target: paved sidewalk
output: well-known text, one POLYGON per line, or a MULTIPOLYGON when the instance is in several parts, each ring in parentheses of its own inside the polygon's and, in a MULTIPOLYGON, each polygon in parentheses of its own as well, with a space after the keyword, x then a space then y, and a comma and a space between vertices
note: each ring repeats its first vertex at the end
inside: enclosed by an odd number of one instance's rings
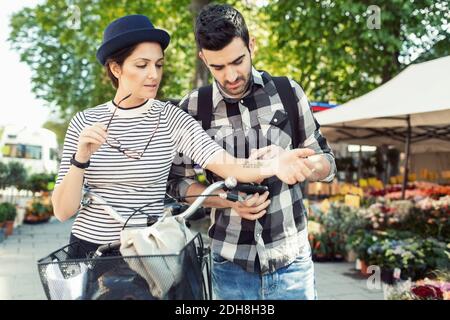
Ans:
MULTIPOLYGON (((37 269, 37 260, 47 255, 51 252, 67 244, 73 219, 62 223, 53 218, 50 222, 37 225, 23 225, 15 229, 13 235, 0 243, 0 300, 35 300, 46 299, 41 285, 37 269)), ((353 270, 354 263, 315 263, 318 297, 322 300, 375 300, 383 299, 383 294, 381 290, 368 290, 365 279, 353 270)), ((201 221, 193 223, 193 228, 198 228, 207 221, 201 221)))
POLYGON ((71 226, 73 220, 71 219, 64 223, 61 223, 54 218, 50 222, 36 225, 22 225, 14 229, 14 233, 0 244, 0 299, 26 300, 45 299, 45 295, 39 278, 36 261, 68 243, 71 226))

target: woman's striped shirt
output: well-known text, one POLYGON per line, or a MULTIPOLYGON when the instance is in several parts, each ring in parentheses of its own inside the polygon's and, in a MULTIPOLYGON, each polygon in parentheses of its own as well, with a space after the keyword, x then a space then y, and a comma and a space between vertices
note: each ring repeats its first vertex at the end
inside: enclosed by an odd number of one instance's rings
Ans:
MULTIPOLYGON (((145 214, 156 215, 162 214, 167 181, 172 162, 177 153, 182 152, 204 168, 218 152, 224 150, 211 139, 191 116, 172 104, 151 99, 143 105, 133 108, 118 108, 108 129, 108 136, 117 139, 123 147, 140 152, 144 149, 154 131, 154 135, 146 151, 139 160, 128 158, 121 152, 105 143, 91 157, 89 167, 85 170, 84 183, 85 188, 100 195, 125 218, 129 217, 133 212, 132 208, 138 208, 150 203, 154 203, 142 210, 145 214)), ((79 209, 71 232, 80 239, 99 244, 107 243, 119 239, 122 226, 105 212, 103 206, 92 203, 79 209)), ((66 134, 62 159, 56 184, 60 184, 70 166, 70 159, 77 150, 79 135, 84 128, 98 122, 107 125, 116 107, 112 102, 109 102, 77 113, 71 121, 66 134)), ((131 218, 130 223, 144 223, 148 217, 144 214, 136 215, 131 218)))

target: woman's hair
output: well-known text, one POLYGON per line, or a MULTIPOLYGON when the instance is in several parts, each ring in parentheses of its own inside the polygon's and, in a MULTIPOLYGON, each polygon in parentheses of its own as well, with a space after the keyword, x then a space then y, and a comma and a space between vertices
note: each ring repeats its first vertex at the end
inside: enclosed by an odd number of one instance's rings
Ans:
POLYGON ((230 43, 236 37, 240 37, 248 48, 249 44, 249 33, 244 19, 240 12, 231 6, 227 5, 210 4, 203 8, 200 12, 197 18, 195 28, 195 36, 197 44, 200 50, 203 49, 217 51, 222 49, 230 43))
POLYGON ((139 45, 137 44, 131 46, 123 48, 113 54, 106 59, 105 66, 105 70, 113 85, 117 90, 118 86, 118 80, 111 71, 110 66, 110 64, 114 62, 118 64, 120 66, 122 66, 125 60, 132 54, 134 50, 134 49, 139 45))

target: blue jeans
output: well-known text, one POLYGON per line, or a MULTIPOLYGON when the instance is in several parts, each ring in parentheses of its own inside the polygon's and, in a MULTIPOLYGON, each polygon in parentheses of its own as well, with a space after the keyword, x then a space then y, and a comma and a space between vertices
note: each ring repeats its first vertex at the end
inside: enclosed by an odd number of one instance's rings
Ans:
POLYGON ((218 300, 313 300, 317 299, 315 284, 314 269, 314 265, 310 255, 305 257, 298 257, 290 265, 283 267, 272 273, 263 275, 247 272, 241 267, 221 257, 221 256, 213 252, 212 257, 212 278, 214 298, 218 300))

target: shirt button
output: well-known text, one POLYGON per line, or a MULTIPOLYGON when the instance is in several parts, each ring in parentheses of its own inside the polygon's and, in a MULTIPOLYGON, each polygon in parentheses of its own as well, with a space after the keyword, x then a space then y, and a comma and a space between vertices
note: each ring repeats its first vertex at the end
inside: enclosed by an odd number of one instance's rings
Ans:
POLYGON ((257 233, 256 236, 256 238, 259 238, 261 235, 261 233, 257 233))
POLYGON ((243 98, 241 101, 240 99, 241 104, 245 103, 244 102, 243 98))
POLYGON ((275 117, 274 122, 276 123, 278 121, 275 117))

